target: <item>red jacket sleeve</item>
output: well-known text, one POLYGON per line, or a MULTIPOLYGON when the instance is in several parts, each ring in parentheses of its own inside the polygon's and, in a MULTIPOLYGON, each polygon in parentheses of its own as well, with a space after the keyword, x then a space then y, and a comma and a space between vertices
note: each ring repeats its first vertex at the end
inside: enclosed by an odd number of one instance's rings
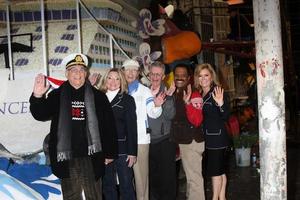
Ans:
POLYGON ((197 109, 193 107, 191 103, 187 104, 186 103, 185 109, 186 107, 186 115, 188 120, 193 126, 198 127, 200 126, 203 120, 203 118, 202 109, 197 109))

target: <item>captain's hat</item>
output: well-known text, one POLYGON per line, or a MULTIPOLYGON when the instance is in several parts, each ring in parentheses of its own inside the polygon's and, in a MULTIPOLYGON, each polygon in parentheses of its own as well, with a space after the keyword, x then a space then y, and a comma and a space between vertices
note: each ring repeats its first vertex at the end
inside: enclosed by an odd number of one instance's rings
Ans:
POLYGON ((86 55, 79 53, 74 53, 72 54, 71 54, 65 57, 62 62, 62 67, 65 67, 67 69, 72 66, 75 65, 81 65, 87 68, 88 66, 88 59, 86 55))

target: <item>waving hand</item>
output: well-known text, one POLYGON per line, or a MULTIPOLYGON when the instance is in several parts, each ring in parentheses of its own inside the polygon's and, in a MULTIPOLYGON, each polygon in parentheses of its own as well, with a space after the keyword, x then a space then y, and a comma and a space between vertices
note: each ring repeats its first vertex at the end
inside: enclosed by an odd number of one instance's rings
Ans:
POLYGON ((33 96, 39 98, 43 96, 48 90, 50 87, 50 85, 48 84, 46 84, 46 79, 44 75, 42 74, 38 74, 35 79, 34 84, 33 92, 33 96))

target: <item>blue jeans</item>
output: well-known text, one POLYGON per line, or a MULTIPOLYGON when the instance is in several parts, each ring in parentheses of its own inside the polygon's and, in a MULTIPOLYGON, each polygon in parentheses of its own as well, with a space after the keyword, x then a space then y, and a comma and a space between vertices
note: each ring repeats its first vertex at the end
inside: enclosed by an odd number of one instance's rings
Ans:
POLYGON ((116 175, 118 176, 119 182, 120 195, 122 200, 136 200, 135 191, 134 192, 133 181, 133 169, 128 167, 128 162, 126 162, 127 156, 128 155, 123 155, 125 156, 119 156, 119 158, 115 160, 111 163, 105 166, 105 173, 103 179, 103 191, 105 198, 105 200, 118 200, 117 182, 116 175))

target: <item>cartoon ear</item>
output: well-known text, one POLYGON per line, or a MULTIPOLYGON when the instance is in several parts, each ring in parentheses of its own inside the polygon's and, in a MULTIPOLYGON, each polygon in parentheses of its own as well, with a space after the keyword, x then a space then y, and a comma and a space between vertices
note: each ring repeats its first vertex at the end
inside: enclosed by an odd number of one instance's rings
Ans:
POLYGON ((168 5, 168 6, 164 8, 165 12, 169 18, 172 18, 174 11, 174 6, 172 5, 168 5))
POLYGON ((144 42, 141 44, 140 44, 139 48, 139 52, 141 56, 142 57, 146 55, 149 55, 151 51, 150 45, 148 43, 144 42))
POLYGON ((148 33, 146 29, 147 29, 147 26, 145 26, 145 22, 151 23, 152 16, 150 11, 147 9, 141 9, 139 13, 139 16, 136 26, 138 30, 139 36, 144 39, 150 38, 149 37, 148 33))
POLYGON ((155 51, 151 53, 150 56, 151 61, 155 61, 156 60, 161 56, 162 52, 160 51, 155 51))
POLYGON ((144 8, 140 10, 139 15, 141 18, 147 18, 151 20, 152 19, 152 15, 150 11, 151 10, 149 10, 145 8, 144 8))

